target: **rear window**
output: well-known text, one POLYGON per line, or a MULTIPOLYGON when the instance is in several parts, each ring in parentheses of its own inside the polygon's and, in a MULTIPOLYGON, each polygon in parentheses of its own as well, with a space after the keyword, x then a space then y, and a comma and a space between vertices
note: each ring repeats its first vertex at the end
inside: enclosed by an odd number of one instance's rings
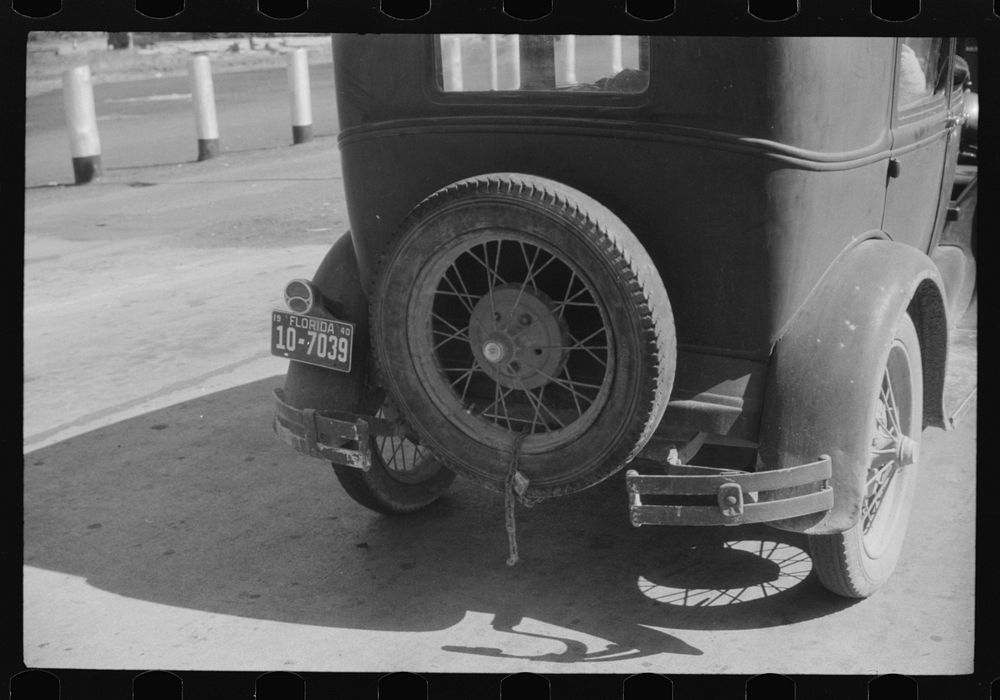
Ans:
POLYGON ((628 36, 450 34, 439 36, 437 41, 438 71, 438 88, 447 93, 551 91, 631 94, 645 92, 649 83, 648 57, 649 47, 648 37, 628 36))

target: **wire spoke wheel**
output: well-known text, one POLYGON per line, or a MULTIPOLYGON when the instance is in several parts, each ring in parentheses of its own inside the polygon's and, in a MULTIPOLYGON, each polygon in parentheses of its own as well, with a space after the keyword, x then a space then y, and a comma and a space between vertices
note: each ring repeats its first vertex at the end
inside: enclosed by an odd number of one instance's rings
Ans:
POLYGON ((434 291, 417 299, 412 313, 431 322, 414 330, 410 338, 418 370, 439 410, 452 415, 473 438, 488 433, 500 441, 511 441, 510 433, 527 433, 525 450, 530 452, 578 438, 606 403, 615 364, 606 309, 583 274, 564 254, 516 232, 487 230, 468 237, 443 254, 418 279, 418 287, 434 291))
POLYGON ((865 597, 872 594, 885 583, 896 564, 905 534, 913 493, 922 425, 922 375, 919 342, 911 318, 905 313, 896 329, 874 399, 870 433, 871 457, 865 478, 860 517, 855 526, 840 534, 810 536, 810 543, 817 571, 824 586, 837 593, 850 597, 865 597))
POLYGON ((437 193, 415 208, 383 263, 372 300, 372 339, 381 382, 421 441, 450 467, 499 490, 516 441, 519 447, 521 469, 530 479, 533 496, 548 496, 585 488, 613 473, 636 454, 658 424, 672 384, 675 356, 672 316, 663 283, 655 274, 655 267, 633 234, 609 211, 590 198, 551 181, 511 175, 465 181, 437 193))
MULTIPOLYGON (((872 556, 878 556, 890 542, 893 528, 893 517, 898 517, 899 509, 895 506, 903 480, 894 479, 898 470, 915 463, 917 443, 907 434, 912 432, 909 415, 901 414, 893 389, 893 373, 898 381, 905 374, 902 368, 904 359, 900 354, 903 350, 896 350, 884 372, 878 401, 876 407, 876 427, 872 445, 872 460, 867 474, 865 496, 862 505, 861 524, 865 549, 872 556)), ((906 394, 904 410, 913 398, 906 394)))
MULTIPOLYGON (((426 447, 416 443, 410 437, 386 436, 370 436, 372 460, 381 468, 385 470, 392 478, 403 483, 417 484, 432 476, 440 468, 440 464, 435 460, 431 451, 426 447)), ((383 408, 375 415, 380 418, 394 418, 383 408)))
MULTIPOLYGON (((368 470, 333 464, 334 471, 341 484, 352 498, 369 509, 385 514, 402 514, 417 511, 433 503, 447 490, 454 478, 454 473, 443 466, 427 447, 416 442, 411 437, 374 435, 369 438, 372 462, 368 470)), ((398 420, 398 414, 392 404, 386 401, 378 409, 375 416, 391 420, 398 420)))

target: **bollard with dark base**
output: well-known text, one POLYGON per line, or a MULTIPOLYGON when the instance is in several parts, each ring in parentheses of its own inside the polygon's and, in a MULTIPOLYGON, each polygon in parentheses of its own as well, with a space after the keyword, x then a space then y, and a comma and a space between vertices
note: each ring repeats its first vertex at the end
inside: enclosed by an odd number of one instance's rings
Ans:
POLYGON ((214 89, 209 59, 207 55, 201 54, 192 58, 190 65, 190 76, 192 93, 195 112, 198 143, 198 161, 206 160, 217 156, 220 149, 218 128, 214 96, 214 89))
POLYGON ((308 63, 308 54, 306 49, 301 48, 290 51, 288 62, 288 75, 291 99, 291 111, 293 143, 298 144, 310 141, 312 137, 312 123, 311 98, 308 63))
POLYGON ((75 184, 84 184, 92 181, 100 177, 103 173, 101 158, 99 154, 94 156, 73 157, 72 162, 75 184))
POLYGON ((201 161, 212 158, 218 155, 220 148, 218 139, 204 139, 198 138, 198 155, 197 160, 201 161))
POLYGON ((97 128, 96 114, 90 68, 85 65, 67 70, 63 75, 64 106, 69 134, 75 184, 84 184, 99 178, 102 174, 100 139, 97 128))

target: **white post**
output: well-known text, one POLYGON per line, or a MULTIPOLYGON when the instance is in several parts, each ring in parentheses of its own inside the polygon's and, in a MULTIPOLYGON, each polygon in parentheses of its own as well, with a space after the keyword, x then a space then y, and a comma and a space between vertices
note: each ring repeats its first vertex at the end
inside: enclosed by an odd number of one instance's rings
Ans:
POLYGON ((567 84, 572 85, 577 83, 575 59, 576 51, 575 35, 564 35, 563 39, 565 46, 565 55, 566 73, 565 77, 567 84))
POLYGON ((63 75, 63 84, 64 106, 70 141, 71 156, 75 182, 80 185, 89 182, 102 175, 101 148, 97 124, 91 72, 89 66, 83 65, 65 71, 63 75))
POLYGON ((312 137, 312 117, 308 57, 308 51, 302 47, 289 52, 288 69, 288 77, 291 95, 291 112, 293 144, 298 144, 310 141, 312 137))
POLYGON ((612 68, 613 74, 617 74, 623 70, 622 38, 621 35, 614 35, 611 37, 612 43, 612 68))
POLYGON ((447 67, 447 75, 448 79, 444 90, 451 92, 461 92, 463 88, 462 61, 461 52, 461 39, 460 35, 444 35, 445 64, 447 67))
POLYGON ((488 35, 489 57, 490 78, 491 90, 499 90, 497 35, 491 34, 488 35))
POLYGON ((190 79, 195 113, 198 144, 198 160, 202 161, 216 156, 219 151, 219 135, 210 62, 207 55, 201 54, 193 57, 190 63, 190 79))
POLYGON ((520 36, 514 33, 511 37, 511 53, 513 77, 513 89, 520 89, 521 85, 520 56, 520 36))

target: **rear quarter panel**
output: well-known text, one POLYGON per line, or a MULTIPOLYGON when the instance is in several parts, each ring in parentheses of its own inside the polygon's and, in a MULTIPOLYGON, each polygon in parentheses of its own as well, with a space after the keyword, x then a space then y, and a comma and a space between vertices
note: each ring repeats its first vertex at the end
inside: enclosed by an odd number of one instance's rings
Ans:
POLYGON ((566 96, 445 94, 438 91, 433 37, 385 35, 377 37, 344 37, 335 42, 339 108, 344 129, 340 141, 349 215, 363 281, 369 285, 404 216, 422 199, 457 180, 490 173, 519 172, 557 180, 588 194, 613 210, 633 230, 655 261, 671 299, 677 331, 679 362, 675 398, 718 398, 743 414, 739 421, 716 425, 719 432, 754 438, 759 420, 760 379, 773 346, 835 259, 861 239, 880 235, 891 137, 889 121, 895 42, 884 38, 745 38, 655 37, 651 49, 651 82, 648 94, 587 103, 566 96))

